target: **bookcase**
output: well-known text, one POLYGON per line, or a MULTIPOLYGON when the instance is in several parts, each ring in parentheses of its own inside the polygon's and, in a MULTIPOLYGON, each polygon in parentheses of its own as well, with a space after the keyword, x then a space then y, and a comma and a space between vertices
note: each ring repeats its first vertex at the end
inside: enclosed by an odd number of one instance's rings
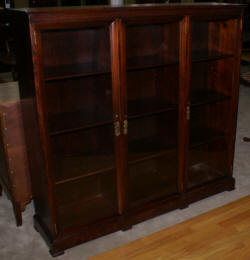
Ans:
POLYGON ((63 250, 88 240, 119 230, 125 230, 137 223, 176 208, 184 208, 193 202, 222 191, 235 189, 232 175, 237 112, 243 5, 229 4, 164 4, 160 5, 135 5, 71 8, 12 10, 7 12, 17 32, 17 60, 20 82, 20 90, 36 215, 34 219, 36 228, 44 238, 54 256, 61 254, 63 250))

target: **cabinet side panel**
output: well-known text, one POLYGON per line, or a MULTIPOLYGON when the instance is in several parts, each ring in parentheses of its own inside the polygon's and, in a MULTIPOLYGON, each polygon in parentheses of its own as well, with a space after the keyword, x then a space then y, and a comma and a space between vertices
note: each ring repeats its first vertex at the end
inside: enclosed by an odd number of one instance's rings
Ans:
POLYGON ((237 25, 237 36, 236 51, 234 69, 233 86, 232 97, 233 101, 232 112, 232 116, 230 132, 231 137, 230 148, 230 156, 229 160, 231 164, 231 173, 230 173, 232 176, 234 158, 235 148, 236 135, 237 119, 238 112, 239 92, 239 88, 240 82, 239 84, 240 68, 241 59, 242 45, 242 37, 243 17, 243 12, 235 24, 236 27, 237 25))
POLYGON ((25 135, 25 140, 27 148, 29 165, 31 175, 32 189, 36 213, 50 231, 50 212, 48 202, 47 182, 45 178, 44 170, 44 166, 38 127, 36 106, 34 85, 33 70, 29 29, 29 23, 27 15, 25 13, 17 12, 13 12, 9 11, 9 18, 16 33, 15 35, 17 59, 17 67, 19 82, 20 93, 22 114, 23 118, 25 135))

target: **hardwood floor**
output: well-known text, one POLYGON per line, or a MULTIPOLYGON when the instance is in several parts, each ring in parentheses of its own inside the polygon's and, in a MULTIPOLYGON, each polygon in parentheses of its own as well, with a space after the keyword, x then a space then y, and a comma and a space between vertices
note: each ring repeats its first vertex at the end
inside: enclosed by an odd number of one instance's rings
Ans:
POLYGON ((108 260, 112 259, 117 260, 127 260, 131 259, 146 260, 169 260, 173 259, 177 260, 182 259, 186 260, 190 259, 195 260, 211 259, 220 260, 224 259, 231 260, 250 260, 250 195, 241 199, 203 214, 171 227, 122 246, 91 258, 88 260, 108 260))

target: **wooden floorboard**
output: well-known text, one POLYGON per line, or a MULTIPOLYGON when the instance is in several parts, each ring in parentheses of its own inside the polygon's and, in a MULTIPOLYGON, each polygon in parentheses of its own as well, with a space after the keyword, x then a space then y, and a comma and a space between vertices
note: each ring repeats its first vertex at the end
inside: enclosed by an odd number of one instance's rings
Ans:
POLYGON ((224 259, 231 260, 250 260, 250 195, 241 199, 198 216, 140 239, 91 258, 91 260, 128 260, 132 259, 137 260, 186 260, 190 259, 195 260, 220 260, 224 259))

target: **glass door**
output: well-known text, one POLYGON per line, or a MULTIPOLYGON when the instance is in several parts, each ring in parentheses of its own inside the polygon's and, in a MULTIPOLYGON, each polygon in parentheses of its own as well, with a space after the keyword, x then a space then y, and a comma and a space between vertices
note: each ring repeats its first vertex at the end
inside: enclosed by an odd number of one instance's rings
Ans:
POLYGON ((117 214, 116 176, 116 170, 114 150, 113 111, 110 48, 109 25, 105 26, 95 26, 86 28, 46 30, 41 31, 42 50, 44 58, 43 62, 45 97, 47 112, 47 120, 52 162, 52 174, 55 181, 55 193, 57 209, 56 213, 59 231, 76 226, 89 224, 104 218, 113 216, 117 214))
POLYGON ((219 19, 210 20, 196 20, 192 21, 192 40, 191 44, 192 48, 191 57, 191 78, 189 104, 190 112, 189 158, 187 188, 190 189, 211 181, 224 177, 230 173, 230 133, 230 123, 233 113, 232 108, 233 102, 232 98, 234 77, 234 64, 236 43, 237 23, 236 19, 219 19))
POLYGON ((179 22, 175 21, 165 22, 166 21, 149 24, 129 24, 126 26, 127 82, 127 113, 128 131, 127 135, 128 143, 128 188, 129 192, 128 199, 129 208, 134 208, 155 200, 158 200, 172 194, 177 193, 177 152, 178 124, 178 104, 179 48, 179 38, 180 30, 179 22))

